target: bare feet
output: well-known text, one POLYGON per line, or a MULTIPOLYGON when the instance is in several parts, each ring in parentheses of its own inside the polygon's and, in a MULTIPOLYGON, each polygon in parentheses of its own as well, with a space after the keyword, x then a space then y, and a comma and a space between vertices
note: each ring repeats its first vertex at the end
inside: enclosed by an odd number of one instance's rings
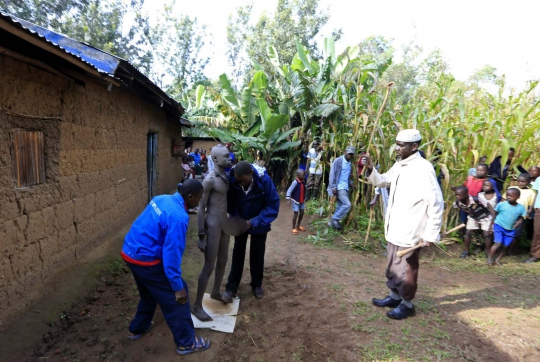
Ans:
POLYGON ((211 316, 208 315, 200 305, 193 305, 191 309, 191 313, 197 317, 200 321, 205 322, 211 321, 213 320, 211 316))
POLYGON ((487 258, 487 262, 488 266, 492 266, 493 265, 491 256, 488 256, 487 258))
POLYGON ((495 264, 498 266, 502 266, 502 262, 501 264, 500 262, 497 258, 495 261, 495 264))

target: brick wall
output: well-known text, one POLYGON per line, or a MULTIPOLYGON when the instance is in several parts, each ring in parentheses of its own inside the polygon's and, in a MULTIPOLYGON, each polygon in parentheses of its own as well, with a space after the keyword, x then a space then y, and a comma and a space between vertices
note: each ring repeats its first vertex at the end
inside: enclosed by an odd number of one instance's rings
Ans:
POLYGON ((147 133, 158 133, 157 180, 157 194, 173 192, 181 176, 180 160, 171 156, 172 139, 181 140, 181 127, 166 120, 164 111, 157 105, 149 103, 123 89, 114 87, 110 93, 104 86, 87 81, 83 86, 0 54, 0 106, 16 112, 44 117, 61 116, 62 120, 39 120, 19 118, 0 112, 0 321, 22 309, 39 291, 40 285, 67 264, 76 262, 90 250, 123 226, 134 220, 147 203, 148 193, 146 161, 147 133), (18 190, 13 183, 10 132, 14 129, 28 129, 44 131, 45 151, 46 183, 18 190))

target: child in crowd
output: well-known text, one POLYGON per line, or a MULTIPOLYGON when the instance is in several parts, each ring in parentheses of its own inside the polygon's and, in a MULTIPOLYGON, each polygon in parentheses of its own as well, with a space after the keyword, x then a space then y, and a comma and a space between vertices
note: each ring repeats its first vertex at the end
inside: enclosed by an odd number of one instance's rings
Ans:
POLYGON ((506 200, 498 204, 495 208, 495 217, 489 230, 494 234, 494 243, 489 252, 487 262, 489 266, 493 265, 493 259, 498 249, 502 245, 503 249, 495 261, 495 265, 501 265, 500 261, 503 256, 515 237, 515 229, 520 228, 526 213, 525 207, 517 202, 520 197, 521 193, 519 188, 509 188, 506 193, 506 200))
POLYGON ((305 205, 306 186, 305 179, 305 171, 299 168, 296 172, 296 179, 292 183, 288 189, 286 195, 286 199, 288 200, 288 204, 292 206, 292 209, 294 213, 292 224, 293 227, 292 232, 294 235, 298 235, 298 230, 302 231, 306 231, 306 229, 300 225, 304 215, 305 205))
MULTIPOLYGON (((478 194, 482 189, 483 182, 487 179, 489 168, 486 164, 481 163, 476 166, 476 176, 469 175, 463 184, 468 190, 470 196, 477 197, 478 194)), ((467 223, 467 214, 464 210, 460 208, 459 216, 461 223, 467 223)), ((464 237, 464 232, 460 231, 461 237, 464 237)), ((466 257, 468 253, 464 256, 463 256, 464 252, 461 257, 466 257)), ((457 188, 454 187, 453 189, 455 192, 457 188)))
POLYGON ((182 162, 181 166, 184 171, 184 178, 187 179, 191 178, 195 178, 195 173, 193 169, 189 166, 189 160, 187 156, 183 156, 185 157, 182 157, 182 162))
MULTIPOLYGON (((517 202, 522 205, 523 205, 527 213, 526 218, 528 219, 532 213, 532 209, 536 194, 533 190, 529 187, 531 178, 530 174, 526 173, 521 173, 518 177, 517 182, 518 186, 511 186, 506 190, 516 189, 520 189, 520 196, 517 202)), ((521 227, 515 229, 515 235, 514 239, 512 243, 508 249, 509 254, 511 254, 514 248, 518 238, 521 236, 524 225, 527 222, 525 221, 519 226, 521 227)), ((506 199, 506 192, 503 196, 504 199, 506 199)))
POLYGON ((534 183, 540 174, 540 167, 538 166, 533 166, 529 169, 528 173, 530 174, 531 178, 531 185, 532 187, 534 183))
MULTIPOLYGON (((466 258, 470 253, 470 246, 472 234, 475 230, 481 229, 484 237, 486 250, 489 250, 491 246, 491 236, 489 231, 491 226, 492 220, 495 214, 492 204, 485 197, 485 191, 482 192, 481 201, 479 196, 478 201, 470 195, 470 191, 464 186, 455 187, 456 208, 457 207, 468 215, 466 224, 465 243, 466 250, 461 253, 461 258, 466 258)), ((490 181, 486 179, 486 191, 493 187, 492 186, 490 181)), ((496 199, 493 194, 490 199, 496 199)))

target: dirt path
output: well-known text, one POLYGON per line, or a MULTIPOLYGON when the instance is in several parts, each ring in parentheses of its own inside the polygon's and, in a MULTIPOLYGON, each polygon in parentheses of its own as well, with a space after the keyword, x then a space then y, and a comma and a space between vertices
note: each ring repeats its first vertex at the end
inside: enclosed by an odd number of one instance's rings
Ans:
MULTIPOLYGON (((257 301, 250 295, 248 262, 240 290, 241 303, 235 334, 226 334, 203 330, 199 334, 212 339, 213 346, 206 352, 182 358, 183 361, 320 361, 405 360, 540 361, 540 312, 537 274, 519 273, 513 278, 497 277, 488 273, 463 270, 462 266, 477 268, 474 260, 441 259, 438 253, 423 255, 420 276, 420 288, 416 299, 417 317, 402 321, 390 321, 382 310, 371 305, 371 297, 383 297, 387 291, 384 282, 385 260, 383 256, 315 246, 290 233, 291 210, 284 204, 268 238, 264 288, 266 297, 257 301)), ((93 360, 130 361, 179 361, 170 332, 160 312, 156 313, 154 330, 138 341, 130 341, 125 338, 127 326, 135 310, 138 299, 133 279, 122 263, 118 262, 103 272, 95 289, 60 312, 33 348, 18 349, 12 343, 9 356, 11 361, 86 361, 93 360)), ((189 243, 183 263, 184 276, 190 286, 190 296, 194 298, 197 278, 202 265, 202 256, 195 243, 195 217, 192 217, 189 243)), ((24 325, 14 325, 13 332, 25 331, 24 325)), ((41 336, 29 335, 30 340, 41 336)))

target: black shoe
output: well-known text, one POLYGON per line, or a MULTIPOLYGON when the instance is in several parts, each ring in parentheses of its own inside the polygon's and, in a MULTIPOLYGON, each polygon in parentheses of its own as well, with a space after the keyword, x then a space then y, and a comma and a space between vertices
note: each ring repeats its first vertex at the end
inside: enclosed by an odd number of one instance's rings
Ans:
POLYGON ((327 225, 337 230, 342 230, 343 228, 340 223, 334 220, 332 218, 327 225))
POLYGON ((388 296, 383 299, 378 299, 374 298, 373 297, 372 302, 375 306, 382 307, 390 307, 394 308, 401 304, 401 299, 397 300, 394 299, 389 296, 388 296))
POLYGON ((405 319, 412 316, 415 316, 415 309, 414 304, 412 308, 407 307, 404 303, 401 303, 398 307, 391 311, 387 312, 387 316, 392 319, 400 320, 405 319))
POLYGON ((540 260, 539 258, 537 258, 531 257, 531 258, 524 260, 523 263, 530 263, 539 262, 540 260))
POLYGON ((252 288, 253 294, 257 299, 261 299, 263 297, 264 293, 263 289, 260 287, 254 287, 252 288))
POLYGON ((226 303, 231 303, 233 302, 233 298, 236 297, 236 293, 234 293, 230 291, 225 291, 225 292, 221 297, 222 301, 226 303))
POLYGON ((463 251, 460 256, 460 258, 464 258, 464 259, 468 257, 469 256, 469 252, 467 251, 463 251))

